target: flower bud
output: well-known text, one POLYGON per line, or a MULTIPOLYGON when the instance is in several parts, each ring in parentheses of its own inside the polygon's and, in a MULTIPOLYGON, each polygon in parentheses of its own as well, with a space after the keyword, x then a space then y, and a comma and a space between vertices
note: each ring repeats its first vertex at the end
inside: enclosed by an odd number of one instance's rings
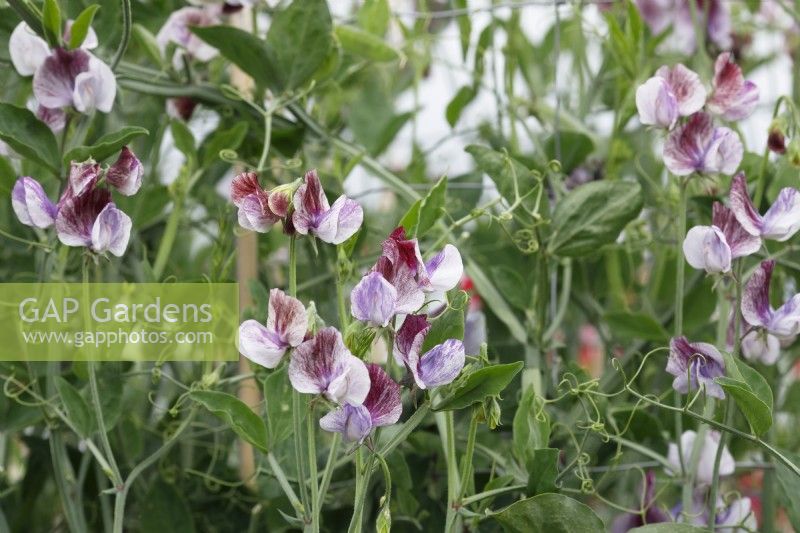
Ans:
POLYGON ((778 154, 784 154, 786 151, 785 135, 786 129, 785 121, 781 118, 776 118, 770 125, 768 136, 768 146, 771 151, 778 154))
POLYGON ((280 185, 269 191, 268 205, 271 211, 277 216, 282 218, 287 216, 290 207, 291 207, 295 192, 303 182, 300 178, 290 183, 280 185))
POLYGON ((126 196, 132 196, 138 191, 142 183, 143 168, 141 163, 134 153, 126 146, 123 147, 117 160, 108 170, 106 176, 107 181, 118 190, 122 194, 126 196))
POLYGON ((355 356, 363 359, 369 353, 377 332, 376 328, 371 327, 364 323, 359 321, 354 321, 346 327, 344 341, 346 346, 351 352, 355 356))
POLYGON ((800 139, 792 139, 789 143, 787 147, 786 154, 791 164, 797 167, 800 167, 800 139))

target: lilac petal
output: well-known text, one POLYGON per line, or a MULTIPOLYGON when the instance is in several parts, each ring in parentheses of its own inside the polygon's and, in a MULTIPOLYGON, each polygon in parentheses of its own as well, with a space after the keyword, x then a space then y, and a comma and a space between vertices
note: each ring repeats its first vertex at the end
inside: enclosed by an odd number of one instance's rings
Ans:
MULTIPOLYGON (((712 480, 716 454, 720 444, 720 433, 714 430, 706 432, 700 454, 696 476, 696 480, 699 485, 705 486, 710 484, 712 480)), ((695 431, 687 430, 681 436, 681 453, 684 465, 689 462, 697 435, 695 431)), ((732 474, 735 469, 735 462, 726 445, 722 452, 719 468, 719 476, 725 476, 732 474)), ((681 459, 678 452, 678 446, 670 442, 667 459, 672 468, 667 472, 671 474, 679 474, 681 470, 681 459)))
POLYGON ((755 326, 767 327, 771 321, 772 315, 772 310, 769 301, 769 289, 771 277, 775 262, 773 261, 763 261, 751 276, 746 285, 742 296, 741 309, 742 315, 747 322, 755 326))
POLYGON ((796 294, 786 302, 779 308, 773 312, 769 323, 767 329, 770 333, 779 338, 784 339, 794 338, 800 331, 800 294, 796 294))
POLYGON ((317 229, 323 214, 329 210, 330 206, 323 190, 316 170, 312 170, 307 172, 302 183, 295 193, 293 201, 295 210, 292 219, 295 228, 299 233, 304 235, 312 231, 317 229))
POLYGON ((412 369, 412 373, 418 386, 423 389, 435 387, 451 383, 460 373, 465 363, 465 351, 463 343, 459 340, 449 339, 443 343, 437 345, 420 358, 416 372, 412 369))
POLYGON ((50 227, 55 221, 57 210, 56 206, 47 196, 40 183, 31 177, 21 177, 16 182, 12 191, 12 207, 17 217, 22 224, 43 229, 50 227))
POLYGON ((264 201, 267 202, 267 192, 262 189, 257 174, 253 172, 245 172, 239 174, 232 180, 230 196, 233 203, 238 207, 244 199, 252 195, 258 195, 263 196, 264 201))
POLYGON ((670 353, 667 365, 666 371, 674 376, 673 388, 680 393, 688 393, 690 388, 695 389, 699 387, 705 387, 707 395, 719 398, 725 398, 724 391, 713 379, 724 375, 724 359, 716 347, 706 343, 689 343, 685 337, 672 338, 670 345, 670 353))
POLYGON ((322 214, 317 223, 317 226, 313 233, 321 240, 330 244, 340 244, 348 239, 356 233, 362 225, 363 219, 363 211, 361 207, 358 203, 341 195, 334 203, 329 210, 322 214))
POLYGON ((66 114, 62 108, 48 108, 41 105, 37 105, 35 111, 37 118, 43 122, 55 133, 62 132, 66 125, 66 114))
POLYGON ((97 217, 92 227, 91 240, 91 249, 98 253, 110 252, 117 257, 121 257, 124 253, 127 247, 129 241, 132 224, 130 217, 116 207, 113 203, 108 203, 97 217))
POLYGON ((351 313, 357 319, 379 327, 385 327, 394 316, 397 299, 397 291, 379 272, 371 272, 362 278, 351 293, 351 313))
POLYGON ((738 168, 743 158, 744 149, 740 139, 737 133, 729 128, 721 127, 717 127, 714 131, 712 142, 706 148, 707 152, 703 162, 703 166, 701 170, 707 172, 717 172, 729 175, 734 174, 738 168))
POLYGON ((308 328, 308 315, 305 307, 300 300, 286 294, 279 289, 275 288, 270 291, 268 310, 267 329, 274 334, 281 344, 292 347, 300 345, 303 341, 308 328))
POLYGON ((793 188, 783 188, 775 201, 770 207, 763 217, 763 224, 761 233, 762 237, 775 240, 782 242, 787 240, 800 230, 800 191, 793 188))
POLYGON ((399 419, 402 413, 401 388, 378 364, 368 364, 367 368, 370 381, 370 388, 363 405, 369 411, 373 427, 395 424, 399 419))
POLYGON ((754 330, 747 333, 742 339, 741 344, 743 357, 750 361, 757 361, 767 365, 771 365, 775 363, 780 355, 780 342, 778 338, 763 330, 754 330))
POLYGON ((346 442, 362 442, 369 434, 373 427, 370 414, 366 407, 362 405, 354 405, 346 404, 343 407, 330 412, 320 419, 320 427, 326 431, 340 433, 346 442))
POLYGON ((20 22, 15 28, 12 33, 9 40, 8 47, 10 58, 15 69, 22 76, 31 76, 50 54, 50 49, 46 42, 40 37, 24 22, 20 22))
POLYGON ((92 236, 95 222, 98 216, 111 201, 110 192, 106 189, 92 188, 77 196, 66 194, 66 198, 62 198, 55 222, 56 231, 60 241, 67 246, 92 246, 92 236))
POLYGON ((424 269, 424 264, 418 244, 417 239, 405 239, 405 228, 397 227, 382 244, 382 254, 397 270, 401 265, 405 265, 410 270, 412 275, 417 275, 420 270, 424 269))
POLYGON ((711 0, 709 4, 709 13, 706 26, 709 38, 719 48, 724 50, 730 48, 733 43, 731 32, 731 21, 729 12, 726 3, 721 0, 711 0))
POLYGON ((100 173, 101 167, 91 159, 82 163, 72 162, 70 166, 70 170, 68 178, 71 194, 77 196, 82 194, 89 189, 94 188, 100 173))
POLYGON ((276 338, 272 331, 255 320, 247 320, 241 324, 239 331, 239 349, 242 354, 251 361, 255 363, 270 369, 275 368, 280 362, 288 347, 287 344, 276 338))
POLYGON ((117 161, 110 167, 106 173, 106 180, 122 194, 126 196, 133 196, 140 188, 142 183, 143 167, 141 163, 134 153, 125 145, 121 150, 117 161))
POLYGON ((270 212, 264 197, 257 195, 251 195, 241 200, 239 205, 238 214, 238 220, 240 225, 244 228, 249 230, 263 233, 268 231, 279 219, 274 214, 270 212))
POLYGON ((110 67, 92 55, 88 65, 88 70, 77 75, 74 81, 73 104, 76 109, 83 113, 88 113, 96 109, 107 114, 112 109, 117 87, 115 77, 110 67))
POLYGON ((328 399, 341 403, 361 404, 369 391, 369 376, 366 367, 362 361, 351 354, 344 345, 341 335, 335 328, 327 327, 318 331, 313 338, 302 343, 294 350, 288 369, 288 375, 293 387, 301 393, 324 394, 328 399))
POLYGON ((34 94, 39 103, 49 108, 72 107, 76 76, 88 70, 91 57, 88 53, 80 49, 68 50, 58 48, 41 64, 34 74, 33 85, 34 94))
POLYGON ((744 173, 740 172, 733 177, 729 196, 731 209, 740 225, 750 234, 756 236, 761 235, 764 224, 764 220, 756 209, 751 200, 747 188, 747 183, 744 173))
POLYGON ((752 503, 749 497, 736 498, 727 508, 718 511, 715 522, 718 529, 738 532, 739 531, 756 531, 758 527, 756 516, 752 508, 752 503))
POLYGON ((730 249, 732 258, 736 258, 750 255, 758 251, 761 246, 761 240, 758 236, 754 236, 747 232, 738 221, 732 210, 718 202, 714 202, 713 207, 712 224, 721 230, 730 249))
POLYGON ((671 68, 664 66, 658 69, 656 74, 665 80, 676 102, 678 113, 682 116, 688 116, 701 110, 706 101, 707 93, 705 88, 698 74, 681 64, 677 64, 671 68))
POLYGON ((465 322, 464 341, 465 353, 472 355, 476 355, 480 353, 481 345, 487 342, 487 333, 486 316, 480 309, 470 309, 467 314, 465 322))
POLYGON ((673 127, 678 117, 678 106, 675 97, 672 93, 668 84, 665 79, 657 75, 649 79, 636 90, 636 104, 641 124, 652 125, 669 129, 673 127))
POLYGON ((385 257, 380 257, 373 270, 379 273, 392 284, 396 291, 397 295, 397 299, 395 309, 395 314, 406 314, 413 313, 420 309, 425 301, 425 295, 410 268, 404 262, 396 267, 385 257))
POLYGON ((427 273, 428 282, 425 289, 431 291, 448 291, 454 288, 463 276, 463 265, 461 256, 458 250, 455 246, 448 244, 444 249, 428 261, 425 265, 425 269, 427 273))
POLYGON ((418 361, 424 339, 430 329, 430 325, 427 319, 427 315, 410 315, 406 316, 395 337, 395 344, 393 348, 393 354, 398 364, 411 368, 411 360, 418 361))
POLYGON ((674 7, 674 0, 636 0, 636 5, 642 18, 655 36, 668 28, 672 22, 672 14, 674 7))
POLYGON ((730 51, 719 55, 715 64, 715 74, 713 82, 714 87, 712 96, 708 103, 708 109, 713 113, 721 116, 727 120, 740 120, 750 115, 758 104, 759 92, 757 86, 751 82, 745 80, 740 67, 736 65, 730 51))
POLYGON ((695 226, 689 230, 683 243, 683 252, 687 261, 693 268, 702 269, 709 273, 720 273, 729 272, 731 268, 731 250, 722 231, 715 226, 695 226))
MULTIPOLYGON (((159 31, 156 37, 156 42, 164 53, 169 43, 174 43, 180 46, 192 57, 203 62, 209 61, 218 54, 217 49, 211 46, 197 36, 191 31, 191 27, 202 27, 214 25, 220 22, 218 6, 209 6, 204 8, 196 7, 184 7, 173 12, 159 31)), ((176 55, 175 59, 180 57, 176 55)))
POLYGON ((743 147, 736 133, 727 128, 714 126, 710 116, 705 113, 697 113, 692 115, 687 123, 671 132, 666 141, 663 154, 665 164, 672 173, 681 176, 690 174, 694 172, 703 172, 732 174, 738 167, 743 155, 743 147))

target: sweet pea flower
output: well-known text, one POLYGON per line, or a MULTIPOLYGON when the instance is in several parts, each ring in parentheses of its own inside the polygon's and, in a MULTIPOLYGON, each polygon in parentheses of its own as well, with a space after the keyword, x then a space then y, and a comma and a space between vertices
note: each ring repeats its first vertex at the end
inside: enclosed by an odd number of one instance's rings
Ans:
POLYGON ((629 513, 618 516, 613 522, 610 528, 611 533, 625 533, 629 530, 649 524, 661 523, 671 521, 669 514, 658 506, 655 500, 656 479, 654 471, 648 470, 645 475, 644 486, 642 490, 642 514, 636 513, 629 513))
POLYGON ((20 177, 16 182, 12 191, 12 207, 17 217, 22 224, 42 229, 46 229, 54 224, 57 213, 57 207, 47 196, 39 182, 31 177, 20 177))
POLYGON ((308 326, 308 316, 305 308, 299 300, 286 294, 278 288, 270 290, 266 327, 255 320, 248 320, 242 323, 239 330, 239 343, 240 353, 253 362, 270 369, 277 367, 287 350, 298 346, 303 342, 308 326))
POLYGON ((752 508, 752 500, 748 497, 734 499, 727 507, 723 504, 718 506, 718 510, 715 518, 716 528, 725 531, 734 533, 756 531, 758 527, 757 520, 752 508))
POLYGON ((706 91, 698 75, 680 63, 672 67, 663 66, 657 71, 655 76, 649 79, 636 90, 636 104, 642 124, 659 126, 671 130, 679 116, 689 116, 699 111, 704 105, 706 98, 706 91))
POLYGON ((740 120, 749 116, 754 110, 759 98, 759 91, 757 86, 749 80, 745 80, 741 69, 734 61, 733 55, 729 52, 719 55, 715 63, 715 73, 713 81, 713 89, 711 97, 708 101, 708 110, 712 113, 720 116, 727 120, 740 120))
POLYGON ((764 215, 760 215, 749 196, 746 179, 743 173, 738 173, 733 179, 731 184, 730 199, 731 208, 742 227, 751 234, 766 239, 776 240, 781 242, 790 239, 800 228, 800 193, 797 189, 788 187, 781 189, 777 198, 764 215))
POLYGON ((83 162, 71 162, 68 178, 68 183, 69 187, 67 192, 71 195, 80 195, 89 188, 93 188, 99 179, 101 171, 101 166, 91 159, 83 162))
POLYGON ((696 38, 690 2, 696 1, 696 15, 707 33, 709 40, 722 49, 728 49, 732 43, 730 14, 724 0, 636 0, 636 4, 643 19, 653 34, 659 34, 671 26, 677 47, 687 54, 692 52, 696 46, 696 38))
POLYGON ((355 318, 374 326, 385 327, 394 316, 396 311, 397 291, 393 285, 379 272, 373 271, 364 276, 351 293, 351 312, 355 318))
POLYGON ((665 143, 663 155, 665 164, 672 173, 679 176, 689 175, 695 172, 733 174, 739 166, 743 156, 743 146, 737 134, 731 129, 724 127, 715 127, 709 114, 700 112, 693 114, 684 125, 675 128, 669 135, 665 143))
POLYGON ((712 226, 695 226, 689 230, 683 243, 683 251, 688 264, 697 269, 703 269, 709 273, 725 273, 730 271, 732 259, 752 254, 760 249, 761 241, 759 237, 751 235, 739 224, 731 210, 716 201, 713 206, 712 226))
POLYGON ((238 209, 238 220, 240 225, 246 229, 263 233, 269 230, 280 218, 269 208, 269 192, 263 189, 260 184, 256 172, 245 172, 236 176, 231 185, 231 200, 238 209))
POLYGON ((320 423, 321 428, 327 431, 341 433, 345 441, 361 443, 370 433, 376 427, 395 424, 399 419, 402 413, 401 391, 400 387, 378 364, 367 364, 370 383, 369 392, 361 405, 353 405, 346 403, 342 407, 327 414, 321 418, 320 423))
POLYGON ((363 210, 358 203, 342 195, 330 206, 323 190, 316 170, 311 170, 304 176, 304 182, 296 190, 293 201, 294 207, 292 222, 296 232, 303 235, 310 234, 329 244, 340 244, 348 239, 358 231, 363 221, 363 210))
POLYGON ((713 380, 718 377, 724 376, 725 372, 724 360, 720 352, 712 345, 700 342, 696 343, 691 343, 683 336, 671 339, 670 350, 666 371, 674 376, 673 388, 680 393, 687 394, 690 389, 696 389, 701 386, 705 388, 706 394, 721 399, 725 399, 725 394, 721 387, 713 380))
POLYGON ((120 152, 119 156, 114 164, 110 166, 106 173, 106 180, 122 194, 126 196, 131 196, 137 193, 142 184, 143 171, 143 167, 141 163, 134 153, 125 145, 120 152))
MULTIPOLYGON (((705 434, 697 465, 696 478, 697 483, 702 486, 708 485, 712 482, 715 459, 717 451, 720 445, 720 435, 719 431, 709 430, 705 434)), ((681 457, 679 457, 678 446, 674 443, 669 443, 667 459, 671 466, 666 473, 678 475, 681 471, 681 464, 689 464, 697 433, 691 429, 681 434, 681 457)), ((732 474, 735 469, 735 462, 727 447, 723 446, 719 467, 719 476, 725 476, 732 474)))
POLYGON ((769 288, 775 261, 771 260, 762 262, 747 282, 742 297, 741 309, 742 315, 747 322, 756 327, 765 329, 769 333, 779 339, 785 339, 790 338, 800 333, 800 293, 794 296, 777 309, 772 308, 769 299, 769 288))
POLYGON ((118 257, 123 255, 129 240, 132 223, 130 218, 111 201, 111 195, 108 189, 95 188, 93 183, 79 194, 74 194, 68 190, 59 203, 55 224, 57 234, 60 241, 67 246, 84 246, 97 253, 109 252, 118 257))
POLYGON ((219 6, 208 6, 204 7, 184 7, 173 12, 161 28, 156 36, 156 41, 162 53, 165 53, 168 45, 173 43, 180 47, 182 52, 177 49, 172 59, 173 65, 177 70, 181 67, 182 53, 186 54, 191 58, 201 62, 209 61, 218 55, 218 50, 201 39, 191 31, 191 27, 203 27, 212 26, 220 23, 221 10, 219 6))
POLYGON ((334 327, 326 327, 318 331, 314 337, 302 343, 294 349, 289 365, 288 373, 291 384, 298 392, 312 394, 321 394, 330 400, 340 404, 361 405, 370 391, 370 377, 366 366, 362 360, 351 354, 344 344, 341 334, 334 327))
POLYGON ((421 353, 425 339, 430 330, 426 315, 407 315, 396 336, 393 354, 397 363, 405 366, 411 373, 417 386, 422 389, 432 388, 451 383, 461 371, 465 363, 465 350, 462 341, 455 339, 449 339, 435 346, 422 355, 421 353))

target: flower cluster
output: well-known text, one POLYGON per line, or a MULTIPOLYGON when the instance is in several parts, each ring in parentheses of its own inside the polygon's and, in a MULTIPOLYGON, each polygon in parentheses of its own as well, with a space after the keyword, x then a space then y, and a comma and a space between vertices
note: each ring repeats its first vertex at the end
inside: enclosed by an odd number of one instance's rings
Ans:
POLYGON ((695 15, 706 30, 709 40, 721 49, 729 49, 732 44, 730 13, 726 4, 723 0, 635 0, 642 18, 654 34, 659 34, 671 27, 675 41, 680 49, 688 55, 697 47, 695 26, 690 2, 695 2, 695 15))
POLYGON ((641 123, 665 129, 669 132, 663 150, 664 161, 669 171, 678 176, 683 176, 695 173, 713 173, 734 174, 743 156, 743 146, 736 132, 729 128, 715 125, 712 115, 731 121, 740 120, 750 115, 758 101, 759 90, 752 82, 745 80, 740 67, 734 63, 732 53, 723 53, 717 58, 710 96, 697 74, 680 63, 672 67, 663 66, 636 91, 636 103, 641 123))
POLYGON ((268 190, 262 188, 257 175, 253 171, 240 174, 234 178, 231 188, 231 198, 238 211, 239 224, 246 229, 259 232, 267 232, 278 220, 283 222, 284 230, 290 233, 295 232, 302 235, 310 234, 324 242, 332 244, 341 244, 357 232, 363 221, 363 210, 359 204, 342 195, 331 206, 322 188, 318 174, 315 170, 311 170, 300 180, 268 190))
MULTIPOLYGON (((72 49, 60 46, 53 49, 26 24, 22 21, 12 32, 9 42, 9 52, 12 63, 20 76, 33 76, 33 90, 36 114, 55 131, 63 130, 66 122, 66 109, 73 108, 79 112, 88 114, 96 110, 108 113, 112 108, 116 93, 116 80, 109 66, 88 51, 98 46, 98 39, 91 27, 80 47, 72 49)), ((65 26, 63 41, 68 42, 73 21, 68 21, 65 26)))
POLYGON ((51 201, 38 181, 30 177, 19 177, 12 190, 12 207, 17 217, 22 224, 41 229, 46 229, 54 225, 59 241, 68 246, 85 247, 98 254, 109 252, 116 256, 122 256, 127 248, 132 224, 131 219, 114 205, 110 188, 101 186, 105 182, 127 197, 135 194, 141 186, 143 170, 140 160, 127 147, 123 147, 116 162, 106 169, 92 160, 71 164, 67 185, 57 204, 51 201))

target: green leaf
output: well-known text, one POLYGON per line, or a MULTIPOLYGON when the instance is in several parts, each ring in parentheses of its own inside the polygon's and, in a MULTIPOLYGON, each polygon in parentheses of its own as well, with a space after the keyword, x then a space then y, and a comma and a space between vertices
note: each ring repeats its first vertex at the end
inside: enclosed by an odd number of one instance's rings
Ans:
POLYGON ((168 483, 158 476, 143 494, 143 499, 139 502, 139 521, 138 528, 142 531, 158 531, 162 533, 192 533, 196 531, 190 508, 182 493, 174 484, 168 483))
POLYGON ((344 25, 335 27, 335 34, 345 52, 371 61, 380 62, 388 62, 397 60, 401 57, 398 52, 381 38, 370 32, 352 26, 344 25))
POLYGON ((389 21, 391 14, 388 0, 366 0, 357 13, 357 19, 360 25, 366 30, 378 36, 382 36, 386 34, 389 25, 389 21))
POLYGON ((603 319, 608 325, 614 337, 623 340, 645 340, 659 342, 665 341, 669 338, 669 334, 660 323, 651 316, 643 313, 619 311, 617 312, 609 312, 604 315, 603 319))
POLYGON ((411 236, 415 234, 419 222, 420 210, 422 203, 422 199, 415 201, 401 219, 399 223, 405 230, 407 235, 411 236))
POLYGON ((486 397, 499 394, 507 387, 524 365, 521 360, 514 363, 487 366, 471 373, 464 379, 457 381, 445 397, 434 403, 432 408, 436 411, 461 409, 482 401, 486 397))
POLYGON ((92 4, 84 9, 75 20, 71 27, 70 31, 69 48, 75 49, 80 47, 84 41, 90 28, 96 12, 101 6, 97 4, 92 4))
POLYGON ((295 0, 285 9, 277 12, 272 19, 266 41, 277 71, 273 73, 278 75, 285 89, 294 89, 305 84, 325 62, 331 50, 333 42, 331 17, 326 0, 295 0))
POLYGON ((66 166, 72 161, 76 161, 80 162, 92 158, 97 161, 101 161, 110 157, 118 153, 122 147, 127 145, 134 139, 140 136, 150 134, 145 128, 134 126, 127 126, 115 132, 107 134, 101 137, 93 144, 89 146, 80 146, 72 149, 64 155, 64 162, 66 166))
MULTIPOLYGON (((457 23, 459 28, 460 40, 462 55, 462 60, 466 62, 469 48, 472 25, 472 21, 471 16, 467 15, 465 16, 460 16, 456 17, 457 23)), ((454 0, 454 8, 463 10, 467 8, 467 0, 454 0)))
POLYGON ((218 130, 205 141, 201 149, 201 165, 206 166, 217 161, 222 150, 234 150, 238 149, 247 134, 248 126, 247 122, 241 121, 232 126, 231 128, 223 130, 218 130))
POLYGON ((478 293, 481 297, 488 305, 492 312, 509 330, 513 338, 519 343, 524 344, 527 342, 527 332, 522 323, 499 292, 495 286, 479 266, 475 263, 470 261, 465 264, 465 271, 472 281, 478 293))
POLYGON ((62 28, 61 25, 61 12, 57 0, 45 0, 42 9, 42 24, 46 39, 52 48, 61 47, 62 28))
POLYGON ((455 95, 447 105, 445 115, 448 122, 451 127, 454 127, 460 118, 465 107, 473 101, 477 94, 477 93, 473 86, 469 85, 465 85, 460 88, 455 95))
POLYGON ((224 421, 240 437, 262 451, 267 452, 267 431, 264 421, 243 402, 229 394, 217 391, 194 391, 190 393, 190 397, 202 405, 212 413, 224 421))
POLYGON ((74 425, 80 436, 86 438, 92 434, 94 426, 94 420, 89 406, 85 400, 74 386, 60 376, 55 376, 55 385, 64 406, 67 416, 74 425))
POLYGON ((558 475, 558 468, 559 450, 555 448, 537 448, 528 452, 528 458, 525 464, 528 475, 528 481, 527 494, 533 495, 552 492, 556 491, 556 479, 558 475))
POLYGON ((553 214, 551 235, 547 246, 550 253, 563 257, 577 257, 589 255, 597 251, 600 247, 613 243, 627 224, 638 216, 643 204, 642 190, 638 183, 624 181, 599 181, 585 184, 573 190, 559 202, 553 214))
POLYGON ((495 184, 501 196, 511 204, 515 203, 518 198, 525 197, 521 204, 525 207, 532 210, 535 206, 537 194, 536 190, 541 186, 535 174, 523 164, 508 155, 483 146, 475 145, 470 145, 465 149, 475 160, 480 170, 487 174, 495 184))
POLYGON ((141 46, 143 52, 157 65, 162 66, 163 64, 163 58, 155 36, 145 27, 138 23, 134 23, 132 27, 132 36, 135 42, 141 46))
MULTIPOLYGON (((800 491, 800 478, 795 473, 782 463, 775 461, 775 467, 776 477, 780 488, 779 492, 780 498, 783 502, 786 509, 789 520, 796 531, 800 531, 800 498, 796 498, 800 491)), ((781 453, 787 457, 796 465, 800 465, 800 456, 781 449, 781 453)))
POLYGON ((539 495, 519 501, 492 515, 502 526, 506 533, 595 533, 605 531, 605 527, 601 519, 587 506, 571 498, 560 494, 549 493, 539 495))
POLYGON ((639 527, 629 530, 629 533, 702 533, 708 530, 687 524, 671 522, 666 522, 664 523, 652 524, 639 527))
POLYGON ((191 31, 207 43, 216 48, 222 56, 230 61, 251 77, 259 85, 275 88, 280 88, 279 75, 275 63, 275 59, 264 41, 249 32, 228 26, 209 26, 207 27, 191 27, 191 31))
MULTIPOLYGON (((292 413, 292 388, 287 373, 288 365, 284 366, 270 373, 263 382, 263 387, 270 447, 275 447, 292 435, 293 428, 292 413)), ((301 417, 306 417, 305 403, 301 404, 301 417)), ((307 396, 302 394, 301 398, 304 403, 307 396)))
POLYGON ((568 174, 585 161, 589 154, 593 152, 595 147, 591 138, 587 135, 583 133, 572 131, 560 131, 558 134, 558 146, 560 150, 560 158, 556 148, 557 144, 555 134, 547 139, 545 146, 545 152, 550 160, 556 159, 560 161, 563 173, 568 174))
POLYGON ((179 120, 172 120, 170 124, 170 128, 173 136, 176 148, 190 160, 196 160, 197 153, 194 136, 185 123, 179 120))
POLYGON ((434 347, 450 339, 456 339, 461 340, 464 336, 465 312, 467 307, 468 295, 463 291, 458 291, 456 296, 450 300, 448 308, 439 317, 432 321, 430 330, 426 336, 421 349, 421 353, 425 353, 434 347))
POLYGON ((751 427, 754 434, 759 436, 764 434, 772 425, 772 418, 771 407, 757 396, 746 382, 726 377, 719 377, 714 380, 724 389, 724 391, 732 396, 735 402, 744 415, 751 427))
POLYGON ((550 435, 550 422, 541 399, 537 397, 532 387, 524 392, 514 415, 512 427, 512 436, 513 450, 520 464, 525 464, 528 450, 548 447, 550 435))
POLYGON ((753 394, 766 405, 771 412, 774 407, 774 400, 771 388, 764 376, 741 360, 737 360, 737 367, 743 379, 741 381, 748 385, 753 394))
POLYGON ((17 178, 17 174, 12 165, 6 157, 0 156, 0 195, 4 198, 10 195, 17 178))
POLYGON ((31 112, 27 109, 18 107, 5 103, 0 103, 0 139, 5 142, 22 157, 38 163, 58 174, 60 169, 60 158, 58 144, 52 131, 31 112))
POLYGON ((443 176, 429 191, 425 197, 421 200, 419 211, 419 216, 417 225, 413 234, 419 237, 424 236, 442 216, 444 211, 448 181, 446 176, 443 176))

